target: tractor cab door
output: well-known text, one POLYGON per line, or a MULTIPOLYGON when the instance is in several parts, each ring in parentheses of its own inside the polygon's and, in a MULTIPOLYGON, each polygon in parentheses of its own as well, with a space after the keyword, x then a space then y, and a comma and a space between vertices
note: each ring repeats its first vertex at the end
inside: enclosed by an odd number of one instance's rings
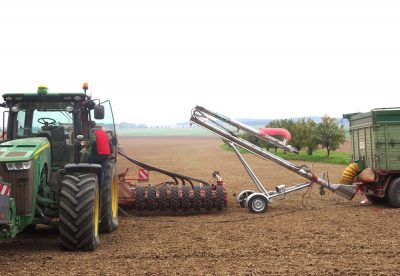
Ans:
POLYGON ((4 110, 2 114, 3 114, 2 121, 2 127, 1 131, 0 140, 1 141, 7 140, 7 125, 9 112, 8 110, 4 110))
POLYGON ((90 116, 91 120, 95 121, 97 126, 101 126, 107 133, 112 145, 111 153, 114 157, 115 159, 117 152, 117 138, 115 124, 113 113, 110 101, 108 100, 100 103, 104 108, 104 118, 102 119, 96 119, 95 117, 94 110, 93 108, 90 112, 90 116))

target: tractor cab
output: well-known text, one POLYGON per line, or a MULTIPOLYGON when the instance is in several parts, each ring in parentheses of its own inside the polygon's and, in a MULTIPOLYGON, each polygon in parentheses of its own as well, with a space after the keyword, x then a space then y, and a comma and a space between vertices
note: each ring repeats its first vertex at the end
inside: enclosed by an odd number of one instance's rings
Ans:
POLYGON ((109 131, 111 139, 115 130, 111 107, 108 101, 96 104, 86 93, 47 93, 47 88, 43 87, 39 87, 38 93, 14 94, 3 94, 5 102, 1 105, 9 110, 3 113, 3 130, 3 140, 8 140, 25 139, 35 137, 44 137, 49 141, 51 150, 51 159, 52 167, 56 169, 61 168, 66 164, 71 163, 79 163, 81 160, 80 151, 84 142, 88 137, 89 129, 88 121, 93 120, 98 124, 105 127, 109 131), (8 117, 6 128, 4 117, 8 117))

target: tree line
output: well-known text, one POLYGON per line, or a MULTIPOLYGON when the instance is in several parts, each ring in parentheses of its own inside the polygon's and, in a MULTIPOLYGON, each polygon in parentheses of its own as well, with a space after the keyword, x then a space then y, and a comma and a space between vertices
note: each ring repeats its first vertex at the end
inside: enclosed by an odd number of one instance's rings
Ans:
MULTIPOLYGON (((303 118, 295 120, 293 119, 280 119, 271 121, 266 127, 273 128, 285 128, 291 133, 292 139, 289 143, 300 151, 306 149, 308 155, 312 155, 315 150, 320 147, 326 149, 328 158, 331 151, 334 151, 338 149, 340 145, 344 143, 346 131, 343 125, 339 125, 336 119, 325 115, 320 123, 317 123, 313 120, 309 118, 303 118)), ((246 133, 245 133, 240 136, 250 142, 268 150, 274 147, 263 140, 246 133)), ((276 138, 281 139, 281 137, 277 137, 276 138)))

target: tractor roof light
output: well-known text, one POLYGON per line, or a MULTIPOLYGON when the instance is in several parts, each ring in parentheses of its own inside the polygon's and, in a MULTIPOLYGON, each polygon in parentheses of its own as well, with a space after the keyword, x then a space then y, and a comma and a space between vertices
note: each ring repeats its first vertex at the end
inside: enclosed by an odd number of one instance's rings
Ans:
POLYGON ((17 104, 13 106, 12 105, 11 110, 12 112, 16 113, 20 111, 20 106, 21 105, 17 104))
POLYGON ((45 85, 40 85, 39 84, 37 93, 40 95, 46 95, 48 92, 48 87, 45 85))
POLYGON ((66 109, 66 111, 70 113, 73 112, 74 108, 73 106, 67 106, 66 109))
POLYGON ((83 90, 88 90, 88 83, 86 82, 84 83, 83 84, 83 88, 82 86, 83 90))

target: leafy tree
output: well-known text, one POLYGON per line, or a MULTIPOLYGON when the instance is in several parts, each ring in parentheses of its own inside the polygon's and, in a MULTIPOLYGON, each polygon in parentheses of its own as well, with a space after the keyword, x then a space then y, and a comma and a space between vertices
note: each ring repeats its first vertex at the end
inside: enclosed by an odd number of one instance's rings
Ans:
POLYGON ((322 118, 322 122, 316 127, 316 138, 319 144, 321 144, 322 148, 326 148, 327 152, 327 156, 329 157, 331 151, 334 151, 339 148, 340 144, 343 144, 345 140, 345 130, 343 126, 339 126, 335 118, 332 118, 326 115, 322 118))
POLYGON ((305 140, 304 144, 307 148, 307 153, 308 155, 312 155, 314 150, 318 148, 319 141, 318 141, 316 132, 317 124, 312 119, 308 118, 305 122, 306 130, 305 136, 305 140))
MULTIPOLYGON (((301 149, 301 145, 296 141, 297 134, 295 134, 296 132, 296 124, 294 120, 292 119, 277 119, 272 121, 265 127, 272 128, 284 128, 288 130, 292 135, 292 141, 289 143, 292 145, 298 149, 300 149, 298 147, 299 145, 301 149)), ((278 139, 282 139, 282 137, 277 136, 273 136, 273 137, 278 139)), ((276 153, 277 149, 275 146, 275 151, 276 153)))

